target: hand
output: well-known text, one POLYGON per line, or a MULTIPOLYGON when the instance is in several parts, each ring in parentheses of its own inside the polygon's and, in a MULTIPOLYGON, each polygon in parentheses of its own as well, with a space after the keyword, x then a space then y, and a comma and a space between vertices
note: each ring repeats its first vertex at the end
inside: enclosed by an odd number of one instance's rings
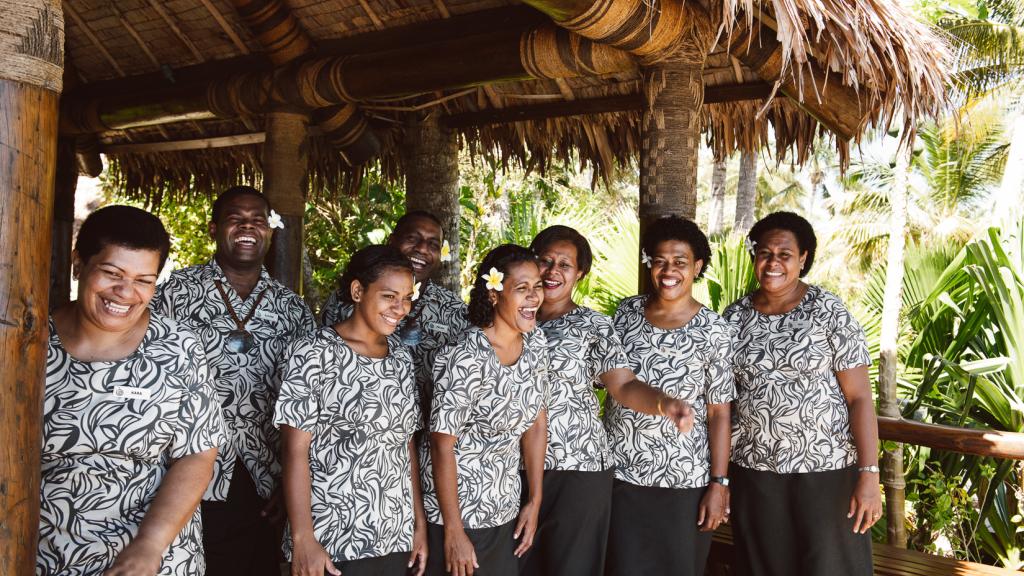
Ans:
POLYGON ((450 529, 446 527, 445 532, 445 548, 446 570, 452 576, 472 576, 475 569, 479 568, 474 547, 468 536, 461 527, 450 529))
POLYGON ((414 532, 412 551, 409 558, 408 567, 414 576, 422 576, 426 568, 428 555, 428 540, 426 524, 417 522, 414 532), (413 569, 414 565, 418 567, 413 569))
POLYGON ((694 413, 690 405, 686 402, 677 398, 665 397, 662 402, 662 411, 665 417, 672 421, 680 433, 686 434, 693 428, 694 422, 694 413))
POLYGON ((267 502, 261 510, 260 515, 273 525, 277 525, 283 521, 285 512, 285 508, 283 504, 283 493, 279 484, 271 494, 267 502))
POLYGON ((516 526, 514 533, 514 538, 521 540, 515 551, 516 557, 521 557, 532 546, 534 537, 537 530, 539 518, 539 511, 540 507, 539 502, 531 501, 522 507, 516 526))
POLYGON ((291 576, 323 576, 325 571, 333 576, 341 576, 341 571, 335 567, 330 556, 319 542, 311 536, 293 538, 293 546, 291 570, 291 576))
POLYGON ((881 518, 882 506, 878 475, 870 472, 861 472, 856 486, 851 497, 848 518, 855 518, 853 532, 864 534, 881 518))
POLYGON ((700 502, 697 524, 702 532, 712 532, 720 525, 728 520, 730 500, 730 493, 728 488, 714 481, 707 488, 700 502))
POLYGON ((111 567, 104 572, 104 576, 155 576, 159 570, 162 562, 163 551, 137 538, 120 552, 111 567))

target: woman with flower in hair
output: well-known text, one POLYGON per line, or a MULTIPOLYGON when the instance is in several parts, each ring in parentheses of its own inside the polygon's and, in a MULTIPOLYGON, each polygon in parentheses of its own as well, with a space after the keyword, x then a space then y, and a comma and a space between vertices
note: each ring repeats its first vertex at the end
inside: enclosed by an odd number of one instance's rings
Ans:
POLYGON ((672 215, 655 221, 642 239, 643 260, 649 270, 649 293, 623 300, 612 320, 634 373, 670 397, 684 400, 692 406, 694 422, 689 434, 680 434, 668 419, 639 412, 611 398, 605 419, 616 467, 606 570, 607 576, 702 576, 710 546, 711 533, 729 516, 729 497, 730 403, 734 395, 731 328, 722 318, 693 298, 692 284, 703 275, 712 254, 707 238, 693 222, 672 215))
POLYGON ((531 547, 539 513, 546 442, 545 377, 547 350, 543 333, 536 329, 537 312, 545 297, 535 254, 522 246, 507 244, 490 251, 481 264, 470 297, 468 316, 473 326, 459 342, 441 351, 434 365, 434 388, 431 408, 429 454, 424 454, 423 481, 430 547, 427 575, 468 576, 477 572, 487 576, 514 576, 518 570, 518 558, 531 547), (524 504, 520 502, 520 464, 525 465, 530 497, 524 504))
POLYGON ((735 365, 737 390, 731 473, 735 482, 734 531, 738 574, 777 576, 793 574, 849 576, 868 576, 873 573, 870 528, 881 516, 882 508, 879 484, 877 425, 868 370, 871 361, 863 330, 838 297, 819 287, 802 281, 814 262, 816 238, 810 222, 791 212, 776 212, 755 223, 746 238, 759 288, 728 307, 723 315, 737 331, 735 365))
POLYGON ((610 317, 574 302, 573 292, 577 284, 590 270, 593 258, 589 243, 580 233, 570 227, 557 225, 541 230, 530 246, 539 257, 544 288, 544 300, 539 312, 539 325, 548 341, 548 445, 545 461, 543 499, 538 530, 533 547, 521 558, 520 573, 524 576, 590 576, 603 574, 611 510, 613 463, 608 440, 600 414, 600 402, 595 388, 603 388, 620 403, 645 414, 668 419, 683 433, 688 432, 693 423, 692 411, 687 403, 639 380, 632 370, 610 317))

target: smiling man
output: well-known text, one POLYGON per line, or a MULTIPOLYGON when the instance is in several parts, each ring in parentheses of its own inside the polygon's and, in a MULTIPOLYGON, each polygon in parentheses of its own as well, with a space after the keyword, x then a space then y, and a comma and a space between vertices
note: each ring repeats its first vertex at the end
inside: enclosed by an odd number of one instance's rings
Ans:
POLYGON ((215 200, 209 232, 216 242, 216 254, 211 262, 177 271, 159 288, 152 305, 155 311, 171 317, 193 330, 202 342, 222 408, 228 442, 220 447, 213 477, 202 502, 204 542, 209 576, 237 574, 278 576, 280 541, 277 526, 284 514, 276 493, 280 475, 277 429, 272 425, 272 414, 279 384, 278 368, 283 362, 287 345, 296 337, 315 328, 315 319, 300 297, 271 277, 263 266, 274 228, 283 226, 260 191, 248 186, 236 186, 224 192, 215 200))
MULTIPOLYGON (((424 406, 431 396, 433 363, 438 350, 455 341, 469 328, 465 303, 454 293, 431 280, 441 263, 445 245, 441 223, 437 217, 427 211, 410 211, 400 218, 387 242, 397 248, 412 264, 419 294, 410 313, 402 321, 395 333, 413 352, 417 384, 424 406)), ((338 291, 334 291, 320 312, 323 326, 331 326, 351 316, 352 306, 341 301, 338 291)))

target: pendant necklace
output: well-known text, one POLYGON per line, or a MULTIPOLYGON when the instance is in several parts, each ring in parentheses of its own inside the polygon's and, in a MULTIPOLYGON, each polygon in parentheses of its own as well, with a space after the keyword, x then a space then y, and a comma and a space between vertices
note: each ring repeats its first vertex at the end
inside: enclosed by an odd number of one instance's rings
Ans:
POLYGON ((251 320, 263 298, 266 292, 265 289, 258 294, 248 314, 244 319, 240 319, 232 306, 220 280, 216 280, 215 285, 232 318, 236 325, 236 329, 229 332, 225 340, 225 347, 227 351, 235 354, 246 353, 255 346, 255 341, 253 335, 244 328, 247 322, 251 320))

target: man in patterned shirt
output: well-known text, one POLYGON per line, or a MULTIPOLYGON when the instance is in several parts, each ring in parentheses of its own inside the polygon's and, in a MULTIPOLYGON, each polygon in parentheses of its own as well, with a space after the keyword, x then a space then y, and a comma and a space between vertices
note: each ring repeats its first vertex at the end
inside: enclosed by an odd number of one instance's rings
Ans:
POLYGON ((202 342, 222 408, 228 442, 219 449, 213 479, 204 496, 202 506, 204 540, 209 576, 233 574, 279 575, 280 540, 279 527, 283 514, 277 491, 280 474, 277 431, 271 423, 279 382, 279 366, 285 362, 286 347, 294 338, 315 328, 315 319, 299 296, 272 278, 263 267, 274 227, 284 227, 259 190, 239 185, 222 193, 215 201, 209 230, 216 243, 216 254, 210 262, 176 271, 160 286, 152 305, 155 311, 175 319, 194 331, 202 342))
MULTIPOLYGON (((431 396, 433 363, 438 351, 448 344, 456 342, 469 328, 465 303, 454 293, 431 280, 441 262, 451 258, 444 238, 440 220, 431 213, 417 210, 406 213, 398 221, 387 243, 396 247, 412 262, 419 295, 410 313, 401 322, 394 334, 412 349, 416 373, 416 379, 425 415, 429 415, 429 409, 426 405, 431 396)), ((352 314, 352 306, 341 302, 339 292, 334 291, 320 312, 323 326, 334 325, 352 314)))

